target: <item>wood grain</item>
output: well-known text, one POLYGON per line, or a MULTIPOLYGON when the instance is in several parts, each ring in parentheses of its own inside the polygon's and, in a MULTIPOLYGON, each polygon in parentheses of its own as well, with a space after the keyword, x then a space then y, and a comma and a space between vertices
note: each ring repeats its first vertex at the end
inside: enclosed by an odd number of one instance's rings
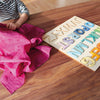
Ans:
POLYGON ((38 13, 41 12, 53 9, 62 7, 71 5, 84 2, 89 1, 91 0, 74 0, 74 3, 73 0, 22 0, 25 4, 26 5, 30 12, 30 14, 38 13))
MULTIPOLYGON (((44 64, 38 68, 38 69, 31 73, 26 73, 26 81, 24 85, 13 94, 11 96, 8 91, 0 84, 0 100, 100 100, 100 69, 99 69, 95 72, 92 71, 79 63, 60 52, 54 48, 52 48, 51 55, 48 61, 44 64)), ((58 25, 62 23, 70 18, 75 15, 92 22, 98 25, 100 25, 100 2, 98 1, 94 1, 92 2, 88 2, 74 5, 56 9, 40 13, 31 15, 29 20, 28 23, 43 28, 46 32, 52 29, 58 25)), ((48 45, 47 44, 43 42, 44 45, 48 45)))

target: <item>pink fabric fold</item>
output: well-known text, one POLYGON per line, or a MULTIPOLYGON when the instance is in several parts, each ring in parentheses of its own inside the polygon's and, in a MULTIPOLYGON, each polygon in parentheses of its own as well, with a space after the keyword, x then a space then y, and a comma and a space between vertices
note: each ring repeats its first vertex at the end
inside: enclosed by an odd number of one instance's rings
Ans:
POLYGON ((47 46, 41 45, 42 39, 43 33, 44 35, 44 30, 38 27, 28 24, 23 24, 20 28, 15 31, 10 30, 6 28, 6 25, 2 24, 0 24, 0 69, 4 71, 2 76, 0 80, 3 85, 8 89, 11 94, 16 90, 22 86, 24 84, 25 80, 25 73, 27 72, 31 72, 35 70, 36 68, 40 66, 47 61, 50 55, 50 53, 51 47, 47 46))

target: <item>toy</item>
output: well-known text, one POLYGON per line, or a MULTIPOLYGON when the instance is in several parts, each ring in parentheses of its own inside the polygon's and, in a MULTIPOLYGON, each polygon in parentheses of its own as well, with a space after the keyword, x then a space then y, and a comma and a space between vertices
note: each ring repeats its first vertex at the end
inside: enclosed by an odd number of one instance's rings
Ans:
POLYGON ((99 40, 100 36, 100 26, 94 24, 88 21, 76 16, 73 16, 72 18, 66 21, 60 25, 48 32, 43 36, 43 40, 52 46, 56 48, 60 51, 76 60, 87 67, 94 71, 96 71, 100 64, 100 38, 99 40))

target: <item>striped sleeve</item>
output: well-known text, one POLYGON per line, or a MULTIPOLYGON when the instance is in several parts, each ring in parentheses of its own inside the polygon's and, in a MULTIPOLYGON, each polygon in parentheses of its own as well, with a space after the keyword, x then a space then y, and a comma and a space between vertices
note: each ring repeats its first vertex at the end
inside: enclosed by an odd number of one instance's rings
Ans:
POLYGON ((22 1, 18 0, 16 0, 17 4, 17 6, 18 12, 22 14, 22 13, 26 13, 29 17, 29 11, 22 1))

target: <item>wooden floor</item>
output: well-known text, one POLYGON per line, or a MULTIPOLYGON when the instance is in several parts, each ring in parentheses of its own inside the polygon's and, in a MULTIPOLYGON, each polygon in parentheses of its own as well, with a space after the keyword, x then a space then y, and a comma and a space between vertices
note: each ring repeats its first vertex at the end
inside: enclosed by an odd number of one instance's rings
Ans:
POLYGON ((93 0, 22 0, 29 10, 30 12, 30 14, 32 14, 44 11, 53 9, 57 8, 71 5, 84 2, 89 1, 95 1, 93 0))
MULTIPOLYGON (((99 93, 100 87, 100 77, 99 79, 100 74, 100 70, 95 73, 93 73, 89 70, 78 63, 67 57, 61 53, 56 51, 53 51, 54 49, 53 47, 52 53, 52 55, 48 62, 45 63, 44 66, 40 67, 39 70, 34 71, 34 74, 27 74, 26 77, 27 79, 23 87, 19 89, 12 95, 9 94, 9 93, 0 82, 0 100, 100 100, 100 91, 99 93), (68 61, 68 66, 66 66, 67 64, 68 61), (54 61, 54 63, 51 62, 54 61), (58 62, 57 64, 55 63, 58 62), (83 69, 78 69, 81 68, 83 69), (66 99, 61 99, 64 98, 66 99)), ((89 4, 91 3, 87 4, 82 5, 69 7, 64 10, 62 9, 58 10, 54 10, 54 12, 52 13, 50 12, 52 11, 46 12, 45 11, 44 16, 42 16, 38 14, 35 15, 35 17, 31 17, 32 19, 28 21, 34 25, 40 26, 47 31, 51 29, 62 22, 64 22, 65 21, 65 17, 69 19, 69 16, 76 15, 80 15, 84 18, 86 18, 86 16, 88 16, 87 19, 89 18, 91 22, 96 22, 96 24, 100 25, 100 12, 99 14, 100 8, 100 3, 95 5, 93 4, 95 3, 89 4), (84 16, 82 13, 78 13, 79 10, 83 12, 88 12, 88 15, 84 16), (69 15, 67 15, 64 17, 62 17, 66 12, 64 11, 67 11, 69 15), (55 16, 55 12, 59 14, 58 18, 58 20, 55 16), (92 14, 93 12, 95 16, 93 17, 92 18, 92 14), (61 13, 63 10, 63 14, 60 14, 58 13, 61 13), (95 8, 97 8, 93 11, 91 11, 95 8), (94 12, 97 11, 97 14, 94 12), (54 14, 52 16, 50 14, 54 14), (62 19, 62 21, 60 20, 59 19, 62 19), (85 7, 84 5, 85 5, 87 6, 85 7), (45 16, 49 15, 48 16, 48 17, 45 16), (49 23, 48 24, 48 25, 45 24, 49 23), (99 11, 98 9, 99 7, 99 11)), ((32 14, 48 10, 71 5, 78 3, 89 1, 96 1, 94 0, 22 0, 30 11, 30 14, 32 14)), ((0 72, 1 74, 1 70, 0 72)))

